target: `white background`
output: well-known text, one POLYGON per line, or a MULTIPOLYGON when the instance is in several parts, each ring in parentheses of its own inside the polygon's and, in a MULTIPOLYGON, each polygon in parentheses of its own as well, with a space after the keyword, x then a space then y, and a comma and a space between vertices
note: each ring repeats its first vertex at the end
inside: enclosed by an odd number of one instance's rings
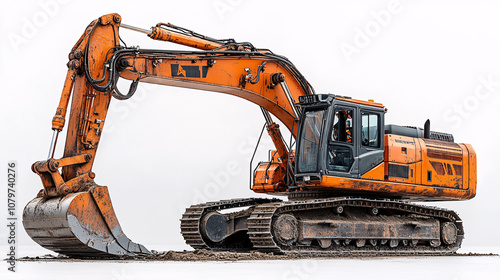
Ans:
MULTIPOLYGON (((51 120, 58 104, 66 72, 67 55, 90 21, 102 15, 115 12, 122 16, 122 22, 147 29, 159 22, 169 22, 215 38, 233 38, 287 56, 310 82, 318 93, 333 93, 365 100, 371 98, 387 106, 386 123, 420 126, 429 118, 432 130, 453 133, 457 142, 471 143, 478 153, 478 196, 471 201, 440 203, 436 205, 456 210, 464 221, 466 234, 464 246, 496 246, 498 241, 498 219, 500 215, 498 165, 500 132, 498 112, 500 85, 500 3, 493 1, 263 1, 222 0, 192 1, 78 1, 60 0, 20 1, 4 0, 0 15, 0 78, 2 83, 0 107, 2 135, 0 139, 0 164, 3 164, 0 209, 6 209, 6 162, 14 159, 18 164, 18 216, 22 215, 22 208, 42 187, 39 177, 29 170, 34 161, 46 159, 51 137, 51 120)), ((258 106, 225 94, 140 84, 137 95, 127 101, 113 100, 93 170, 98 184, 108 186, 121 225, 131 239, 153 249, 186 248, 179 232, 179 220, 184 208, 195 203, 231 198, 257 196, 248 189, 250 157, 264 121, 258 106), (228 173, 228 163, 239 166, 237 172, 228 173)), ((177 49, 183 48, 170 43, 152 41, 143 34, 121 29, 121 36, 128 45, 138 45, 142 48, 177 49)), ((27 253, 22 249, 35 245, 20 226, 18 230, 19 254, 27 253)), ((267 138, 256 157, 256 162, 267 159, 266 151, 273 146, 267 138)), ((6 244, 7 228, 0 226, 0 243, 6 244)), ((61 136, 55 157, 61 157, 65 141, 61 136)), ((0 219, 7 212, 0 210, 0 219)))

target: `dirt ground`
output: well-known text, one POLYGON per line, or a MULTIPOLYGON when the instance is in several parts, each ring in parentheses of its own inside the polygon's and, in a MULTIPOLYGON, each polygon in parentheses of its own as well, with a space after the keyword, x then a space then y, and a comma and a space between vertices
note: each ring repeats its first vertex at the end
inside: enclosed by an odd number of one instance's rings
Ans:
MULTIPOLYGON (((347 253, 341 254, 336 253, 334 254, 294 254, 278 255, 270 253, 254 252, 243 253, 239 252, 217 252, 206 250, 195 250, 193 251, 175 251, 159 252, 153 251, 153 255, 145 257, 126 257, 114 259, 90 258, 81 259, 71 258, 64 255, 47 255, 39 257, 24 257, 19 259, 19 261, 33 262, 34 261, 52 261, 73 262, 94 260, 111 261, 184 261, 188 262, 203 261, 242 261, 265 260, 284 260, 307 259, 337 259, 341 258, 350 259, 366 259, 373 258, 396 257, 421 256, 423 257, 434 256, 429 254, 423 255, 410 254, 398 255, 376 254, 351 254, 347 253)), ((467 253, 457 253, 448 255, 452 257, 469 256, 498 256, 497 254, 489 253, 490 254, 467 253)))

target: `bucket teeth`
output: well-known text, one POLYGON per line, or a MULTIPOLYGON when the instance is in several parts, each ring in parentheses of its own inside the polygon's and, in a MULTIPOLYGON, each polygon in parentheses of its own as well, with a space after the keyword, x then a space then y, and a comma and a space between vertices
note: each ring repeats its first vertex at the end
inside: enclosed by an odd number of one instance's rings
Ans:
POLYGON ((23 224, 28 235, 37 243, 45 248, 65 255, 77 257, 97 257, 150 255, 150 251, 140 244, 132 242, 124 233, 114 212, 109 195, 106 187, 97 186, 88 192, 73 193, 62 197, 47 199, 40 197, 34 199, 27 204, 23 212, 23 224))

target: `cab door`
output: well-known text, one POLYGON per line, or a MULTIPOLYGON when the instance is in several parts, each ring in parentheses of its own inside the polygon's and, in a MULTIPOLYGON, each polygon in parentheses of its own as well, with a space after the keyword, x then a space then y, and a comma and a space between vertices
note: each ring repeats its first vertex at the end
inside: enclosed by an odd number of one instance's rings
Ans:
POLYGON ((329 175, 344 177, 351 177, 357 168, 355 160, 357 153, 357 148, 355 144, 356 134, 355 126, 354 126, 356 119, 356 108, 342 105, 338 105, 333 108, 331 116, 331 124, 330 131, 326 131, 327 136, 326 163, 326 170, 329 175))
POLYGON ((372 110, 361 107, 359 113, 359 117, 360 121, 358 122, 359 126, 358 144, 359 154, 357 159, 358 167, 358 171, 360 176, 372 169, 384 161, 384 113, 379 111, 372 110))

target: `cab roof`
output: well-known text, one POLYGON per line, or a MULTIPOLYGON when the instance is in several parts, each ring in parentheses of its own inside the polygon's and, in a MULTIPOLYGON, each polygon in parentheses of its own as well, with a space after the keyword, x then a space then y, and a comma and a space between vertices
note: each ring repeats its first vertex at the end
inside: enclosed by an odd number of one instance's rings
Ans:
POLYGON ((334 99, 341 100, 347 102, 355 103, 364 105, 377 107, 384 108, 384 104, 375 102, 372 100, 365 101, 363 100, 354 99, 347 97, 348 98, 344 97, 334 96, 334 99))
POLYGON ((299 96, 299 105, 311 105, 321 103, 331 103, 334 99, 343 101, 344 102, 354 103, 369 106, 384 108, 384 104, 375 102, 372 100, 365 101, 363 100, 353 99, 350 97, 331 94, 314 94, 310 95, 299 96))

